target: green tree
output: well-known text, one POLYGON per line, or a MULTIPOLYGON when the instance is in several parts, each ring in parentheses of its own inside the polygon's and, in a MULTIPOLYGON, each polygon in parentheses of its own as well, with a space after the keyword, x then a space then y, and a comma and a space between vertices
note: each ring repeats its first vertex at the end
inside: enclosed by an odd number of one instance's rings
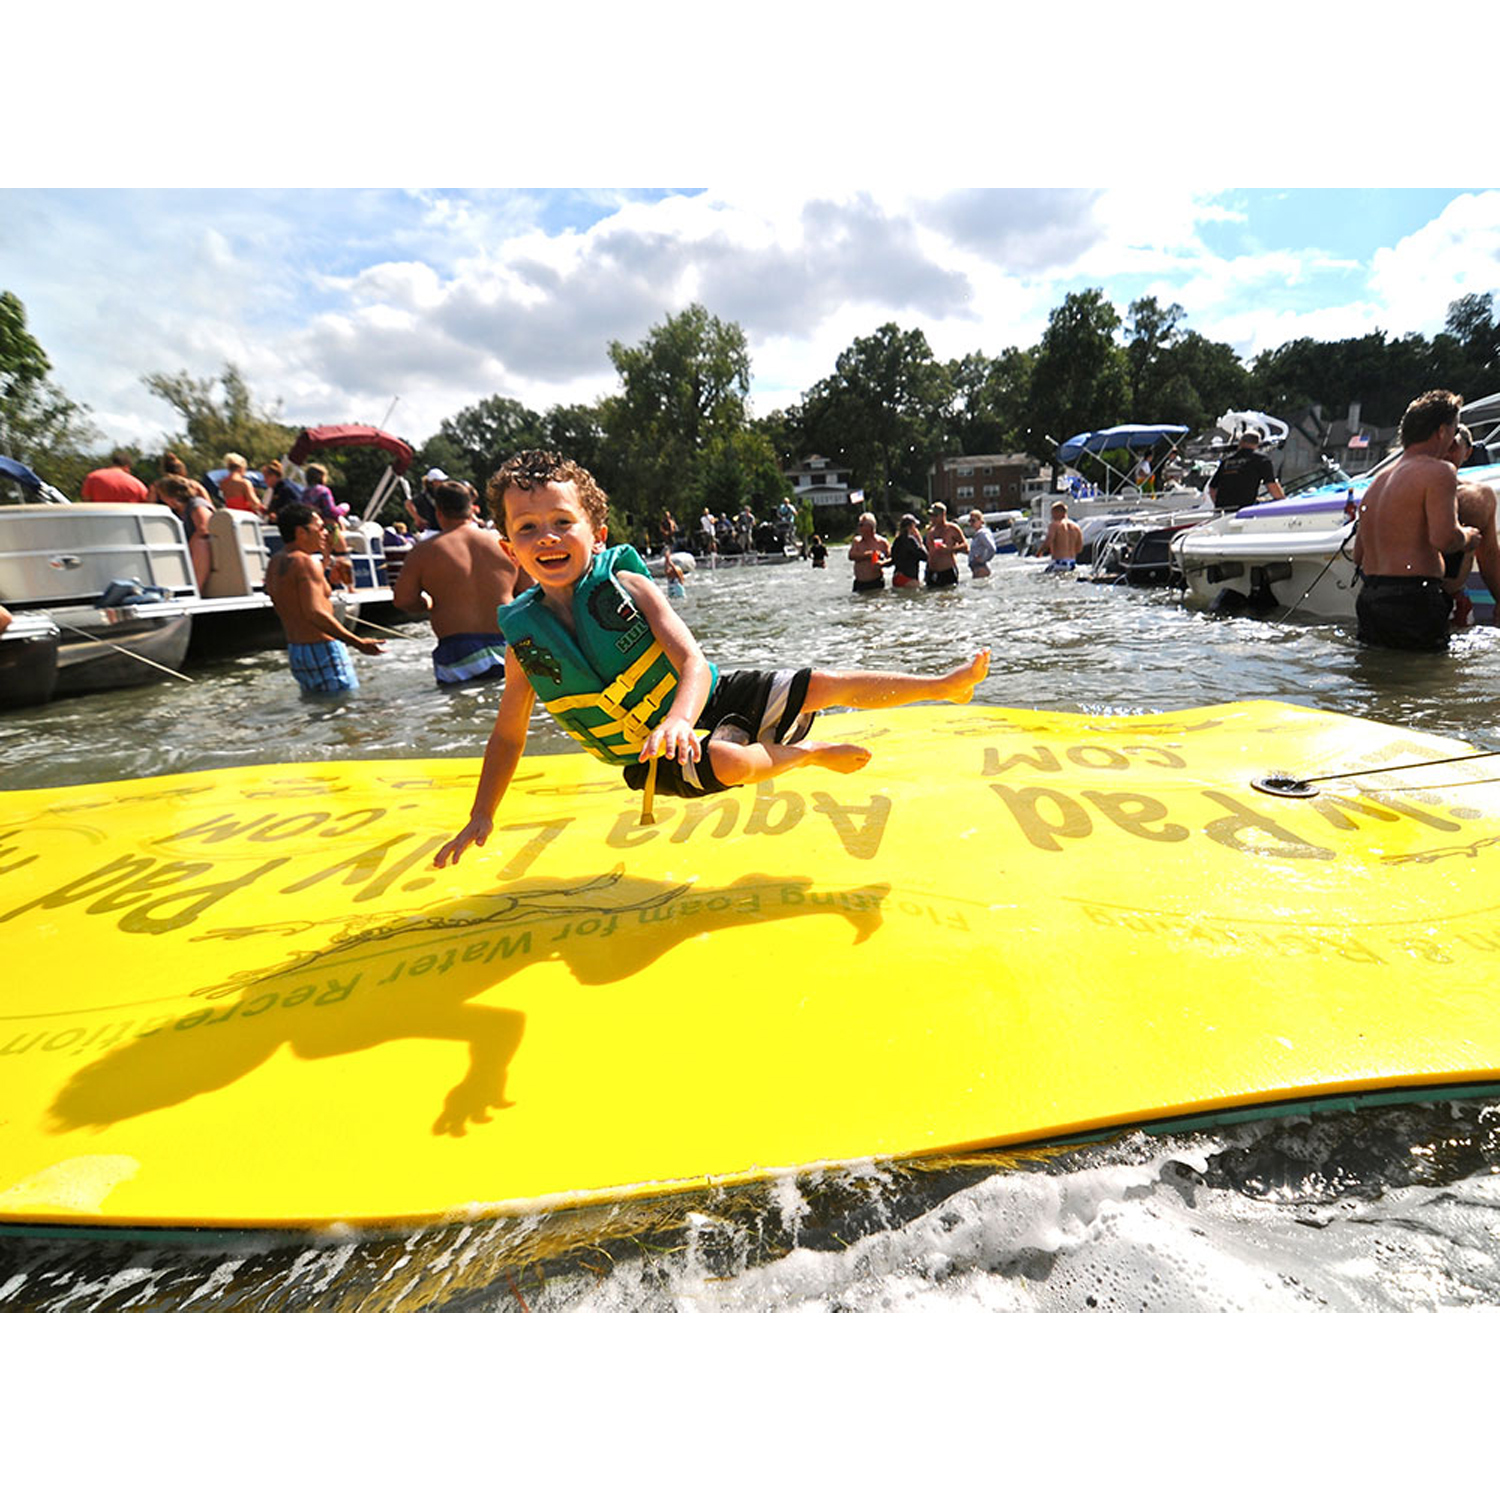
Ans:
POLYGON ((604 425, 601 403, 560 405, 550 407, 545 417, 546 446, 566 458, 572 459, 590 472, 607 493, 613 493, 619 474, 604 425))
POLYGON ((451 477, 472 483, 482 494, 489 478, 507 458, 519 450, 547 446, 547 429, 543 417, 516 400, 498 395, 492 395, 442 421, 437 436, 459 455, 452 467, 438 463, 451 477))
POLYGON ((1173 377, 1163 370, 1163 357, 1181 338, 1180 327, 1186 311, 1176 302, 1163 310, 1155 296, 1146 296, 1130 304, 1126 355, 1129 366, 1132 408, 1140 421, 1167 420, 1164 416, 1147 414, 1157 412, 1161 390, 1173 377))
POLYGON ((737 323, 720 321, 696 303, 651 329, 646 339, 632 348, 613 340, 608 353, 621 379, 621 391, 600 403, 600 417, 615 478, 611 501, 620 507, 621 526, 650 536, 665 509, 682 519, 707 502, 706 494, 749 494, 755 487, 753 472, 735 472, 741 463, 757 464, 760 449, 734 441, 747 427, 746 408, 750 379, 750 362, 744 333, 737 323))
POLYGON ((145 387, 175 410, 183 424, 181 433, 166 436, 165 445, 177 453, 192 472, 201 473, 221 467, 224 454, 233 451, 244 455, 253 466, 286 453, 299 430, 280 420, 280 402, 267 409, 256 403, 243 376, 233 363, 227 363, 218 377, 195 378, 184 370, 175 374, 153 373, 141 377, 145 387))
POLYGON ((1417 334, 1391 341, 1380 329, 1359 337, 1326 343, 1303 337, 1258 355, 1251 367, 1253 403, 1267 411, 1280 414, 1308 405, 1323 405, 1328 420, 1343 416, 1349 404, 1359 401, 1363 420, 1378 425, 1395 425, 1409 401, 1423 390, 1461 378, 1460 344, 1450 333, 1440 334, 1430 343, 1417 334))
POLYGON ((817 383, 805 396, 802 409, 807 446, 847 467, 864 490, 871 509, 888 516, 902 504, 902 494, 925 494, 927 471, 949 432, 952 389, 947 368, 936 361, 921 329, 904 330, 888 322, 871 335, 859 338, 838 357, 833 375, 817 383))
POLYGON ((1126 354, 1130 370, 1132 420, 1180 423, 1195 429, 1207 427, 1224 410, 1241 408, 1249 398, 1250 376, 1229 345, 1215 342, 1184 326, 1184 308, 1174 303, 1163 309, 1155 297, 1143 297, 1130 305, 1126 354))
POLYGON ((945 451, 959 454, 1008 453, 1019 449, 1030 388, 1033 355, 1012 346, 994 360, 976 352, 949 363, 946 372, 951 393, 948 432, 944 445, 945 451))
MULTIPOLYGON (((28 330, 24 305, 12 292, 0 292, 0 453, 26 464, 65 493, 74 493, 91 464, 82 451, 99 440, 99 434, 89 421, 86 408, 72 401, 49 380, 52 366, 40 344, 28 330)), ((5 499, 23 499, 25 495, 6 484, 0 488, 5 499)))
POLYGON ((1122 324, 1118 312, 1098 288, 1071 294, 1052 313, 1037 350, 1031 381, 1030 427, 1025 436, 1026 450, 1048 463, 1054 456, 1053 437, 1062 442, 1076 433, 1129 421, 1130 369, 1126 353, 1115 340, 1122 324))

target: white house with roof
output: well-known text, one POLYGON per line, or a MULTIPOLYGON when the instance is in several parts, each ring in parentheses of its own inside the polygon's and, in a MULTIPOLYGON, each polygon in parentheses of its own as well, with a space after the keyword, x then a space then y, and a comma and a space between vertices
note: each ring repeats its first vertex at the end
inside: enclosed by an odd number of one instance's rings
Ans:
POLYGON ((806 498, 815 509, 836 508, 842 512, 850 506, 851 474, 847 469, 824 457, 813 455, 784 471, 784 475, 792 486, 794 499, 799 503, 806 498))

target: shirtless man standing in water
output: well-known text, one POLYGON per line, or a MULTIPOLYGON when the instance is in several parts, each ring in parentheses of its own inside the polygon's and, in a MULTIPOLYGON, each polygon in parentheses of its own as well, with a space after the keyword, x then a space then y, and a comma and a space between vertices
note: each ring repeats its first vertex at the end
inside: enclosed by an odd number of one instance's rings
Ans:
POLYGON ((1359 643, 1412 651, 1440 652, 1447 650, 1451 601, 1443 586, 1445 552, 1471 552, 1480 542, 1480 531, 1458 523, 1456 469, 1446 459, 1458 432, 1461 397, 1441 390, 1427 392, 1409 405, 1400 423, 1401 457, 1372 483, 1360 506, 1352 559, 1363 575, 1356 601, 1359 643))
POLYGON ((465 484, 450 480, 436 484, 430 494, 440 532, 414 545, 393 586, 393 603, 410 616, 428 616, 437 641, 431 656, 438 685, 503 678, 506 642, 497 625, 497 609, 513 602, 519 578, 530 584, 501 549, 497 532, 476 525, 472 498, 465 484))
POLYGON ((883 565, 890 552, 890 542, 876 532, 876 521, 873 514, 866 512, 859 517, 857 533, 850 546, 848 556, 854 564, 853 592, 879 591, 885 587, 883 565))
POLYGON ((1075 571, 1077 559, 1082 549, 1083 539, 1081 528, 1068 517, 1066 502, 1058 501, 1051 506, 1051 523, 1040 550, 1040 555, 1050 555, 1051 560, 1045 572, 1070 572, 1075 571))
POLYGON ((380 655, 385 649, 382 641, 358 637, 343 626, 333 614, 331 590, 321 564, 326 529, 322 517, 309 506, 297 503, 283 507, 276 520, 284 545, 269 559, 264 585, 287 634, 289 663, 296 681, 308 692, 323 694, 346 691, 358 687, 358 679, 345 647, 350 644, 365 655, 380 655))
POLYGON ((969 551, 968 542, 960 528, 947 519, 946 506, 940 502, 931 506, 930 525, 925 538, 927 557, 925 583, 928 588, 954 587, 959 583, 956 553, 969 551))

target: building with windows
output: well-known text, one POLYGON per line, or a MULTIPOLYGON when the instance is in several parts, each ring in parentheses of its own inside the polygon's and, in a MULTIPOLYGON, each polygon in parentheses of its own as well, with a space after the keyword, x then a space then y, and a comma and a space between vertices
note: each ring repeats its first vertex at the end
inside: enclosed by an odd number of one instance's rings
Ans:
POLYGON ((951 511, 977 509, 985 512, 1024 508, 1023 489, 1027 479, 1036 476, 1037 464, 1028 454, 938 457, 929 469, 929 503, 940 501, 951 511))
POLYGON ((1282 481, 1319 469, 1323 456, 1331 459, 1352 477, 1363 473, 1380 461, 1397 443, 1400 425, 1381 427, 1361 420, 1361 403, 1356 401, 1349 404, 1346 417, 1327 420, 1321 405, 1307 407, 1285 417, 1290 429, 1277 465, 1282 481))
POLYGON ((850 505, 851 474, 832 461, 813 454, 783 473, 793 488, 793 500, 800 504, 804 499, 808 499, 816 511, 834 507, 842 517, 850 505))

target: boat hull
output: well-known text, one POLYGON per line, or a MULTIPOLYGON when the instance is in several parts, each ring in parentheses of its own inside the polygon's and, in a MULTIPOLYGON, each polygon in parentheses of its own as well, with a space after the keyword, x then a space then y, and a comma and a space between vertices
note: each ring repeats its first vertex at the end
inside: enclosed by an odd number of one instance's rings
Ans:
POLYGON ((17 615, 0 637, 0 711, 40 706, 52 699, 57 685, 60 633, 54 622, 43 616, 17 615))
POLYGON ((187 654, 192 628, 191 616, 181 603, 118 609, 66 608, 49 612, 60 631, 56 696, 70 696, 160 683, 181 666, 187 654))

